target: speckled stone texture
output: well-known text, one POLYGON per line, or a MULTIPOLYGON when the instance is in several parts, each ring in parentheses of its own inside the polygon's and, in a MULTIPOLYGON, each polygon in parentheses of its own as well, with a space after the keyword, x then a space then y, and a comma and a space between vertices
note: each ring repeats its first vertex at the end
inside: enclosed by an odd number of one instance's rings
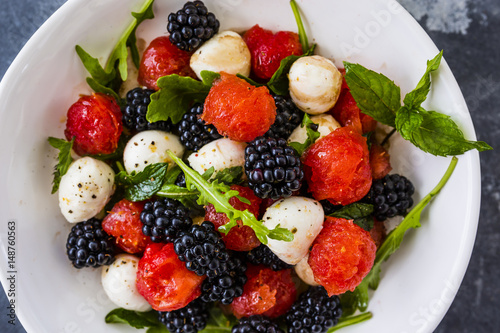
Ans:
MULTIPOLYGON (((482 182, 482 200, 481 213, 477 238, 467 273, 452 306, 435 332, 442 333, 452 332, 459 333, 498 332, 500 328, 500 285, 497 280, 500 275, 500 225, 498 217, 500 213, 500 111, 500 1, 494 0, 399 0, 420 22, 440 49, 444 49, 446 58, 463 92, 471 113, 479 140, 483 140, 498 149, 481 154, 482 182)), ((0 10, 0 77, 2 77, 15 56, 33 33, 65 0, 3 0, 0 10)), ((6 315, 7 300, 4 293, 0 292, 0 332, 7 333, 25 332, 20 323, 13 325, 8 324, 6 315)), ((415 325, 415 333, 425 325, 425 318, 433 315, 423 308, 419 315, 420 323, 415 325)))

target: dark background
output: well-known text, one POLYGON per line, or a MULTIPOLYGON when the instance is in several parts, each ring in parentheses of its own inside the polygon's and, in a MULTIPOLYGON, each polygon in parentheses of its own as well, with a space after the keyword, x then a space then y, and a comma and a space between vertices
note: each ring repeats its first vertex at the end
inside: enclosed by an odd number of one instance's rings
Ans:
MULTIPOLYGON (((500 0, 399 0, 403 5, 416 17, 440 49, 445 49, 445 57, 453 72, 461 88, 469 107, 479 140, 485 141, 498 150, 481 153, 482 189, 482 202, 478 233, 472 257, 465 277, 453 304, 436 331, 440 333, 449 332, 495 332, 500 330, 500 284, 497 283, 500 276, 500 228, 498 216, 500 212, 500 156, 499 152, 500 147, 500 0)), ((64 0, 1 0, 0 12, 0 79, 28 39, 49 16, 66 1, 64 0)), ((7 323, 6 309, 7 301, 5 294, 0 291, 0 332, 7 333, 25 332, 20 323, 13 326, 7 323)))

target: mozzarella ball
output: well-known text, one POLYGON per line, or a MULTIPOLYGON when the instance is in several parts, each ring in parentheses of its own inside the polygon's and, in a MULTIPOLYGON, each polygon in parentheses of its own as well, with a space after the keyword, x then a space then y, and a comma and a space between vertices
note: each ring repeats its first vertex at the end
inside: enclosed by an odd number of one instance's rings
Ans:
POLYGON ((293 101, 300 109, 309 114, 314 115, 324 113, 333 107, 339 96, 342 83, 342 75, 336 67, 330 60, 320 56, 307 56, 300 58, 294 62, 289 71, 289 89, 290 95, 293 101))
POLYGON ((114 181, 115 173, 106 163, 89 157, 83 157, 73 162, 70 166, 66 174, 62 177, 59 188, 59 206, 64 217, 71 223, 75 223, 90 219, 101 211, 114 193, 114 181))
POLYGON ((309 264, 308 265, 309 254, 307 254, 294 268, 296 273, 302 281, 309 285, 314 286, 319 286, 319 284, 315 281, 313 272, 309 264))
POLYGON ((240 35, 232 31, 225 31, 215 35, 201 46, 191 57, 190 62, 190 66, 197 76, 201 79, 200 71, 207 70, 217 72, 223 71, 230 74, 241 74, 249 77, 251 65, 251 54, 246 44, 240 35))
MULTIPOLYGON (((328 114, 320 114, 322 115, 313 116, 310 118, 312 122, 318 125, 317 131, 321 134, 317 140, 318 140, 326 136, 332 132, 336 129, 342 126, 336 121, 334 117, 328 114)), ((304 143, 307 139, 307 132, 306 127, 302 127, 299 125, 292 133, 288 139, 288 143, 293 142, 304 143)))
POLYGON ((169 162, 169 168, 173 167, 174 164, 167 153, 170 149, 176 156, 181 158, 184 152, 184 147, 177 136, 163 131, 153 130, 149 130, 140 132, 131 138, 128 142, 125 148, 123 157, 125 169, 129 174, 133 171, 138 172, 143 171, 146 166, 150 164, 160 163, 169 162))
POLYGON ((317 201, 304 197, 296 196, 280 200, 267 209, 263 217, 264 225, 270 229, 274 229, 278 224, 283 228, 290 230, 294 235, 293 241, 289 242, 271 239, 269 239, 268 246, 281 260, 289 264, 294 265, 298 263, 306 256, 313 241, 322 229, 324 218, 324 213, 322 205, 317 201))
POLYGON ((192 154, 188 157, 189 165, 196 171, 201 174, 202 174, 213 166, 215 170, 214 175, 219 171, 227 168, 239 166, 243 167, 245 160, 245 150, 246 144, 241 142, 234 141, 227 138, 222 138, 211 142, 202 147, 199 151, 192 154))
POLYGON ((129 254, 118 254, 111 266, 102 266, 101 279, 102 285, 105 292, 112 302, 118 306, 128 310, 143 312, 151 310, 151 307, 144 297, 139 294, 136 287, 136 280, 139 258, 129 254))

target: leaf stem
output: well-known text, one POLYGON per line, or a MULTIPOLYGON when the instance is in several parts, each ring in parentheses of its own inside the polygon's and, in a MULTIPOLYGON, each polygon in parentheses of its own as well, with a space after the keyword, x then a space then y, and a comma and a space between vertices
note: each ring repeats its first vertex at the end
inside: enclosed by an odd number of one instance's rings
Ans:
POLYGON ((307 52, 309 48, 309 44, 308 40, 303 24, 298 7, 295 1, 296 0, 290 0, 290 5, 294 14, 297 24, 299 33, 299 37, 301 45, 302 45, 303 53, 307 52))
POLYGON ((381 146, 384 146, 388 141, 393 134, 397 131, 395 127, 394 129, 392 129, 390 133, 388 133, 381 143, 381 146))
POLYGON ((123 166, 119 161, 116 161, 116 165, 118 169, 121 173, 121 171, 127 172, 126 171, 123 166))
POLYGON ((363 322, 372 318, 373 316, 371 312, 364 312, 366 313, 359 314, 359 315, 342 318, 339 320, 337 325, 331 328, 326 333, 330 333, 338 330, 342 328, 356 324, 363 322))

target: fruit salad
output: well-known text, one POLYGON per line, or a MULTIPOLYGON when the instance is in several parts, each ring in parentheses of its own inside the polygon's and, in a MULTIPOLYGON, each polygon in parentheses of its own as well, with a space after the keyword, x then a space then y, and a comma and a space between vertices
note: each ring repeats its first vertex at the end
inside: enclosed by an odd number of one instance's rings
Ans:
MULTIPOLYGON (((126 59, 113 54, 105 67, 79 46, 75 48, 90 76, 87 81, 95 93, 81 97, 68 109, 64 139, 49 138, 49 143, 59 151, 52 192, 58 194, 62 216, 74 225, 67 239, 66 253, 75 269, 102 269, 102 288, 117 308, 102 317, 108 324, 123 323, 157 332, 325 332, 367 320, 373 315, 367 311, 368 289, 378 286, 380 265, 398 248, 407 229, 418 227, 420 213, 445 184, 457 162, 454 157, 441 183, 420 203, 413 205, 414 186, 405 176, 391 172, 389 138, 396 132, 426 152, 443 156, 459 154, 471 149, 489 150, 487 143, 467 141, 450 118, 442 121, 453 130, 454 140, 445 147, 430 144, 424 133, 439 113, 424 110, 420 105, 430 88, 431 73, 438 68, 442 53, 431 60, 419 86, 401 101, 379 94, 374 81, 383 82, 396 94, 400 89, 384 75, 345 61, 344 68, 337 68, 331 59, 315 53, 315 44, 309 44, 296 3, 290 2, 299 31, 273 31, 256 23, 242 33, 222 29, 219 20, 202 1, 190 1, 163 18, 168 34, 152 39, 143 51, 136 46, 135 28, 144 20, 152 18, 153 0, 147 0, 120 42, 129 49, 129 60, 138 68, 138 77, 126 78, 126 59), (386 232, 385 221, 398 216, 405 218, 391 233, 386 232), (395 127, 387 135, 379 125, 395 127), (419 124, 410 124, 417 116, 422 118, 419 124)), ((433 138, 438 143, 450 137, 445 125, 433 138)))

